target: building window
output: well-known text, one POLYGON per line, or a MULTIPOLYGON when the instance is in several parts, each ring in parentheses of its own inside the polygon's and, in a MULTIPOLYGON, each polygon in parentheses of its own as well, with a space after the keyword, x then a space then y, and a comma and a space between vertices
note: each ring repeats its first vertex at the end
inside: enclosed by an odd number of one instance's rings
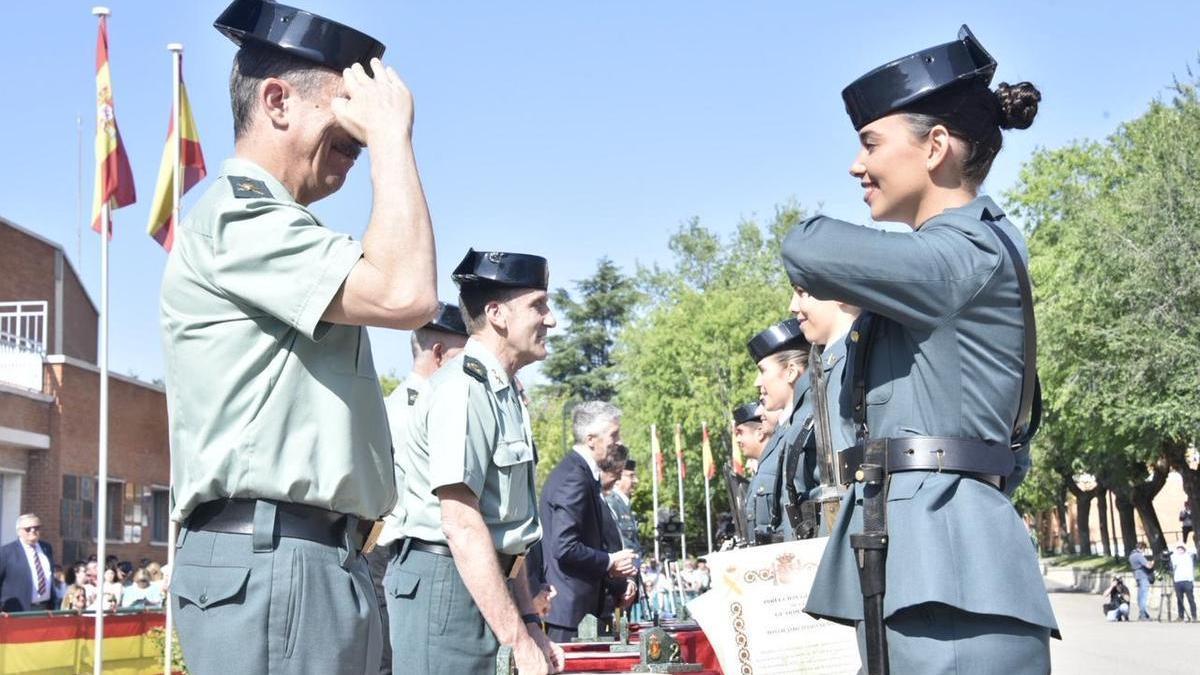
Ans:
POLYGON ((108 526, 107 537, 108 541, 124 541, 125 537, 124 516, 124 504, 125 484, 122 482, 109 480, 107 487, 107 520, 108 526))
POLYGON ((150 510, 151 528, 151 541, 157 543, 164 543, 168 540, 170 508, 170 494, 168 489, 158 488, 151 488, 151 506, 150 510))

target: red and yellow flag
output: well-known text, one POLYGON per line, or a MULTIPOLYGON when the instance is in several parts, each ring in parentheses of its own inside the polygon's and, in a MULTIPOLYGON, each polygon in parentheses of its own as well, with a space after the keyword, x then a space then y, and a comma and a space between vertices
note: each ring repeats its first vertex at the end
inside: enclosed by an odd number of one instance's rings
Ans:
POLYGON ((736 426, 734 421, 731 416, 730 422, 731 442, 731 462, 733 471, 735 475, 741 476, 745 475, 745 468, 744 457, 738 444, 736 438, 736 426))
POLYGON ((706 423, 702 423, 702 453, 703 469, 706 480, 710 481, 716 476, 716 468, 714 459, 711 448, 709 435, 706 423))
MULTIPOLYGON (((95 141, 96 173, 92 219, 92 229, 100 233, 102 206, 107 203, 112 210, 135 203, 136 197, 131 168, 121 140, 115 116, 108 52, 107 16, 100 16, 96 63, 97 103, 97 129, 95 141)), ((111 221, 109 233, 111 237, 111 221)))
POLYGON ((658 431, 655 425, 652 425, 651 434, 651 448, 655 471, 656 478, 659 483, 663 482, 664 478, 664 460, 658 431))
POLYGON ((683 434, 681 425, 677 423, 675 429, 675 435, 674 439, 677 463, 677 468, 680 480, 686 479, 686 465, 684 461, 684 453, 683 434))
POLYGON ((163 153, 148 225, 148 233, 168 251, 172 249, 174 234, 174 180, 176 163, 180 162, 182 179, 181 196, 206 176, 206 168, 196 126, 183 81, 181 62, 179 77, 180 110, 178 116, 172 108, 166 144, 163 153), (178 130, 175 122, 178 118, 178 130))

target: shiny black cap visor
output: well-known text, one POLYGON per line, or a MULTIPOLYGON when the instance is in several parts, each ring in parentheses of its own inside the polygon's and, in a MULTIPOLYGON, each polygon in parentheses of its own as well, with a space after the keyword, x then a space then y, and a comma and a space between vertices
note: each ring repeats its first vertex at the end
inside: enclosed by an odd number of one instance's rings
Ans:
POLYGON ((264 0, 234 0, 214 22, 214 27, 238 45, 253 43, 277 48, 295 56, 338 71, 357 63, 367 67, 371 59, 382 57, 385 47, 381 42, 357 30, 315 14, 293 7, 264 0))
POLYGON ((748 351, 755 363, 772 354, 789 349, 807 349, 809 345, 802 333, 798 320, 793 318, 774 325, 762 331, 750 339, 747 344, 748 351))
POLYGON ((991 83, 997 63, 978 41, 967 26, 963 25, 958 32, 958 40, 933 47, 911 54, 874 69, 856 80, 843 90, 842 95, 847 112, 855 129, 859 130, 874 121, 899 110, 937 91, 959 82, 979 78, 985 86, 991 83))
POLYGON ((751 422, 756 422, 761 421, 762 417, 759 411, 760 407, 760 403, 756 401, 741 405, 733 410, 733 417, 735 425, 739 425, 751 422))
POLYGON ((457 305, 446 303, 440 303, 438 312, 434 319, 421 328, 425 330, 435 330, 462 336, 469 337, 460 309, 457 305))
POLYGON ((472 286, 490 285, 517 288, 529 288, 547 291, 549 278, 548 263, 544 257, 527 254, 491 251, 486 252, 470 249, 452 273, 452 279, 460 288, 472 286))

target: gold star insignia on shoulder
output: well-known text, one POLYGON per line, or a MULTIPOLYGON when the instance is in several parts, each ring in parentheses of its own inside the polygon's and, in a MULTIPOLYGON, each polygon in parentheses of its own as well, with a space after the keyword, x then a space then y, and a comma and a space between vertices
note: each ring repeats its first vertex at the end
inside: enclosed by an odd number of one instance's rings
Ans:
POLYGON ((263 181, 251 178, 239 176, 228 176, 233 192, 233 195, 237 198, 272 198, 273 196, 263 181))

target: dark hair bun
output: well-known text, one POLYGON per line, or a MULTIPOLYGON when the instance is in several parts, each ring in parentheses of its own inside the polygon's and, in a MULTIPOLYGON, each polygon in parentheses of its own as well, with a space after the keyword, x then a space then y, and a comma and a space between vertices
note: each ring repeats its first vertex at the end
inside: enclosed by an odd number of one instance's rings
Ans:
POLYGON ((995 92, 999 107, 999 124, 1002 129, 1026 129, 1031 125, 1038 111, 1038 105, 1041 99, 1041 93, 1034 85, 1026 81, 1013 85, 1003 82, 999 84, 995 92))

